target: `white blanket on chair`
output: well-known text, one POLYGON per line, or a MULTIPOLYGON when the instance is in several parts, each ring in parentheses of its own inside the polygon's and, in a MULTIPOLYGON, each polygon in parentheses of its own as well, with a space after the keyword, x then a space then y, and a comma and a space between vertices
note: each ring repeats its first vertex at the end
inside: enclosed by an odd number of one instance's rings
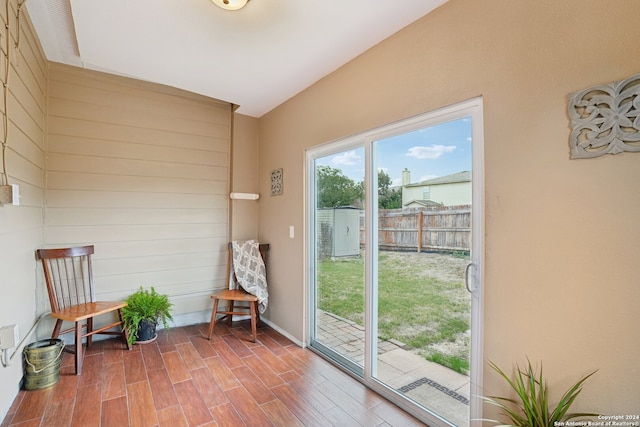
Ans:
POLYGON ((235 281, 238 284, 246 291, 254 295, 258 298, 258 308, 260 313, 264 313, 268 304, 268 296, 266 276, 266 269, 263 260, 259 251, 259 243, 254 240, 249 240, 245 241, 232 241, 233 270, 235 281))

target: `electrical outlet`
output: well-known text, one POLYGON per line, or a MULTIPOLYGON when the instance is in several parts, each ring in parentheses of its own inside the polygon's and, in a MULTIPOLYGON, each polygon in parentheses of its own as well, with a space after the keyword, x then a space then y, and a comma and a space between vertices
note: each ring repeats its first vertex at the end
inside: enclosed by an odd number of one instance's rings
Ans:
POLYGON ((20 200, 19 190, 19 186, 16 184, 12 184, 10 185, 6 185, 0 186, 0 205, 7 204, 12 204, 16 206, 20 205, 19 198, 20 200))
POLYGON ((19 340, 18 327, 15 323, 14 325, 10 325, 0 328, 0 350, 10 349, 16 347, 16 344, 19 340))

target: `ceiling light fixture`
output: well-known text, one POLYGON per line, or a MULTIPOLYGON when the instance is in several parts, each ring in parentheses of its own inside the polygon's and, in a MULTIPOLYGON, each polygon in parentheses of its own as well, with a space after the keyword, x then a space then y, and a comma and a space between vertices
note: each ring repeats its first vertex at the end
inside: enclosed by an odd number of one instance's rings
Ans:
POLYGON ((216 5, 226 10, 238 10, 245 6, 249 0, 212 0, 216 5))

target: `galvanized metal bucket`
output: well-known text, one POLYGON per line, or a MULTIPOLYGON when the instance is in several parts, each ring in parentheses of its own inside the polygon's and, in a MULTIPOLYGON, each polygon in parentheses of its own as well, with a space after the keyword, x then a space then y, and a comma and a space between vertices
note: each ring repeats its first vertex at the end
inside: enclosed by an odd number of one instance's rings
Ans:
POLYGON ((49 339, 34 342, 24 347, 23 354, 25 366, 24 388, 27 390, 36 390, 51 387, 59 381, 60 373, 60 368, 64 346, 64 342, 59 339, 49 339))

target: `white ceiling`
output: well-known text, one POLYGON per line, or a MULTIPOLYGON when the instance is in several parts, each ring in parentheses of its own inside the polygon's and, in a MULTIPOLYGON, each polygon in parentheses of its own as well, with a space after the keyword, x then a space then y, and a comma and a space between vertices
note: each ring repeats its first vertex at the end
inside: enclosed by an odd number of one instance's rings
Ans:
POLYGON ((238 113, 256 117, 261 116, 365 51, 442 4, 448 0, 252 0, 240 11, 225 11, 208 0, 28 0, 27 9, 49 60, 172 86, 239 105, 238 113))

